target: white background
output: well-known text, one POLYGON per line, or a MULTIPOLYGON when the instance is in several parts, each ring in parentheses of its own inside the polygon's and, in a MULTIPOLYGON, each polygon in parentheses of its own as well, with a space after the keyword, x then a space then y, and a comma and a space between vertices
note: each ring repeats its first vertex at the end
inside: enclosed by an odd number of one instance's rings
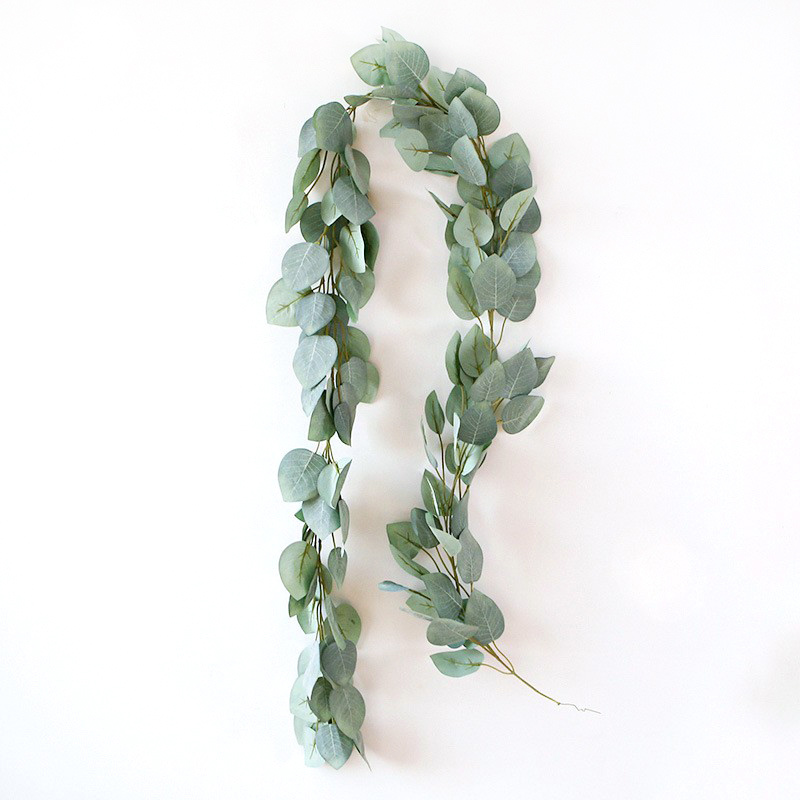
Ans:
POLYGON ((0 7, 0 326, 2 338, 2 518, 0 556, 0 796, 5 800, 153 798, 397 798, 437 796, 571 798, 795 798, 800 796, 800 545, 798 541, 800 203, 800 5, 790 1, 444 2, 37 2, 5 0, 0 7), (301 124, 319 104, 361 89, 348 56, 377 36, 382 23, 421 43, 439 67, 467 67, 482 76, 505 115, 500 134, 519 130, 529 143, 544 221, 537 238, 543 274, 535 315, 507 332, 507 356, 531 337, 535 353, 558 356, 544 389, 546 409, 530 430, 497 443, 475 486, 472 526, 487 552, 483 585, 506 613, 505 647, 528 678, 558 698, 601 709, 601 716, 555 707, 493 672, 446 680, 430 664, 422 623, 396 611, 401 598, 376 591, 379 579, 401 577, 385 546, 384 525, 416 504, 422 453, 417 421, 428 390, 446 388, 442 352, 455 324, 444 298, 446 257, 442 219, 424 190, 455 196, 452 182, 409 171, 377 130, 389 113, 380 106, 363 114, 359 143, 373 160, 373 201, 382 241, 377 290, 362 318, 383 378, 379 401, 359 411, 347 494, 354 516, 347 591, 365 621, 356 681, 369 704, 365 732, 373 773, 355 758, 340 772, 306 770, 293 736, 287 697, 303 637, 288 619, 275 563, 297 530, 274 479, 281 455, 303 442, 306 428, 290 363, 297 332, 265 326, 263 305, 290 237, 281 232, 301 124))

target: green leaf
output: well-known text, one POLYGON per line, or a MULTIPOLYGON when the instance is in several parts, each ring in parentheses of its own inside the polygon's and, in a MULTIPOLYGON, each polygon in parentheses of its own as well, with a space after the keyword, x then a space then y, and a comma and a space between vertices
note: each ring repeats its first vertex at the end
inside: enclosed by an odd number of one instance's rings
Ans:
POLYGON ((333 420, 324 398, 320 397, 311 414, 309 422, 308 438, 310 441, 319 442, 326 441, 334 435, 335 431, 333 420))
POLYGON ((458 137, 451 129, 448 115, 440 111, 436 111, 423 115, 419 121, 419 129, 425 137, 430 149, 441 154, 449 154, 453 145, 458 137))
POLYGON ((337 507, 343 486, 351 465, 351 459, 343 458, 338 466, 333 463, 327 464, 320 473, 317 480, 317 487, 319 494, 330 507, 335 508, 337 507))
POLYGON ((405 521, 389 523, 386 527, 389 543, 397 550, 403 553, 408 557, 413 559, 419 551, 420 545, 413 528, 411 522, 405 521))
POLYGON ((480 311, 499 308, 510 301, 516 285, 516 280, 512 270, 500 256, 493 254, 481 263, 476 269, 472 277, 472 284, 480 311))
POLYGON ((410 591, 409 587, 406 587, 395 582, 390 580, 385 580, 378 583, 378 588, 383 591, 391 592, 410 591))
POLYGON ((428 570, 401 551, 390 544, 390 551, 397 564, 407 573, 415 577, 420 578, 428 573, 428 570))
POLYGON ((428 143, 424 135, 418 130, 409 128, 402 131, 395 139, 395 146, 398 151, 405 162, 413 171, 422 171, 427 165, 429 156, 428 149, 428 143))
POLYGON ((502 364, 505 376, 505 384, 502 396, 512 398, 518 395, 526 395, 536 387, 538 376, 538 369, 532 352, 529 347, 526 347, 502 364))
POLYGON ((487 368, 476 380, 470 390, 470 402, 475 403, 484 402, 493 403, 504 396, 504 392, 506 385, 506 376, 503 366, 498 360, 490 364, 487 368))
POLYGON ((342 634, 349 641, 356 645, 360 637, 362 626, 360 617, 355 609, 349 603, 342 603, 336 606, 336 614, 342 634))
POLYGON ((348 403, 342 402, 334 408, 333 414, 334 426, 337 434, 342 442, 347 445, 351 445, 351 438, 354 421, 354 410, 348 403))
POLYGON ((387 82, 386 63, 386 47, 384 43, 378 43, 369 45, 359 50, 351 56, 351 64, 358 75, 363 81, 371 86, 380 86, 387 82))
POLYGON ((293 183, 293 193, 304 190, 312 183, 319 173, 320 159, 320 154, 319 150, 313 149, 303 155, 299 162, 294 174, 293 183))
POLYGON ((521 321, 530 315, 536 305, 536 295, 535 291, 536 277, 533 270, 516 279, 516 283, 511 297, 497 308, 498 313, 513 322, 521 321))
POLYGON ((338 239, 342 260, 346 267, 354 273, 362 273, 366 270, 365 249, 364 241, 360 226, 350 223, 348 223, 340 228, 338 239))
POLYGON ((358 658, 358 652, 354 643, 348 640, 341 649, 336 643, 330 641, 322 646, 320 653, 320 665, 322 669, 322 674, 332 683, 343 686, 351 681, 356 670, 356 662, 358 658))
POLYGON ((464 247, 480 247, 488 242, 492 237, 494 230, 491 220, 485 212, 468 203, 461 210, 455 222, 453 231, 456 241, 464 247))
POLYGON ((300 230, 304 240, 313 243, 318 243, 324 234, 325 224, 322 219, 321 212, 321 202, 315 202, 307 207, 302 216, 300 222, 300 230))
POLYGON ((458 173, 467 181, 478 186, 484 186, 487 181, 486 171, 470 138, 465 135, 459 138, 452 146, 451 153, 454 165, 458 173))
POLYGON ((536 388, 542 384, 546 378, 554 361, 554 357, 541 358, 537 357, 536 362, 538 370, 538 378, 533 388, 536 388))
POLYGON ((441 434, 444 430, 445 423, 444 414, 435 391, 432 391, 426 399, 425 406, 425 414, 428 425, 434 433, 441 434))
POLYGON ((329 723, 320 723, 317 730, 316 739, 316 746, 320 754, 328 764, 336 769, 340 768, 345 764, 352 752, 353 746, 352 740, 343 734, 335 724, 329 723))
POLYGON ((483 333, 478 325, 474 325, 466 335, 458 351, 459 365, 466 375, 475 378, 489 365, 491 356, 492 348, 489 338, 483 333))
POLYGON ((461 344, 461 335, 457 330, 449 341, 446 349, 445 358, 446 371, 452 383, 457 384, 459 380, 458 350, 461 344))
POLYGON ((338 506, 338 511, 339 511, 342 535, 342 542, 345 544, 349 533, 350 521, 350 515, 349 508, 344 499, 340 499, 338 506))
POLYGON ((307 153, 312 150, 317 149, 316 137, 316 133, 313 122, 313 118, 308 118, 301 128, 299 136, 298 158, 302 158, 307 153))
POLYGON ((305 334, 312 335, 327 325, 334 316, 336 308, 334 299, 330 295, 318 292, 314 292, 301 298, 297 301, 295 314, 297 322, 305 334))
POLYGON ((469 493, 467 492, 457 501, 453 505, 450 518, 450 532, 456 537, 460 537, 461 532, 467 527, 468 521, 468 509, 469 493))
POLYGON ((443 674, 450 677, 462 677, 476 672, 483 662, 484 657, 482 652, 474 649, 461 649, 463 650, 445 651, 432 654, 431 659, 439 671, 443 674))
POLYGON ((462 103, 470 113, 477 126, 477 134, 486 135, 493 133, 500 124, 500 112, 496 102, 484 93, 486 92, 473 87, 468 87, 459 97, 454 99, 450 107, 451 114, 453 106, 457 101, 462 103))
POLYGON ((415 86, 423 80, 429 71, 429 60, 424 50, 418 45, 410 42, 393 40, 387 43, 386 48, 387 58, 386 69, 390 83, 398 85, 411 85, 415 86))
POLYGON ((446 508, 446 490, 441 480, 429 470, 425 470, 421 482, 421 492, 425 506, 429 512, 437 516, 443 516, 446 508))
POLYGON ((368 199, 357 188, 351 177, 338 177, 335 182, 332 189, 332 198, 337 209, 351 222, 360 226, 373 216, 375 212, 368 199))
POLYGON ((503 163, 491 176, 490 183, 492 190, 498 197, 505 199, 522 190, 532 187, 533 183, 530 168, 521 158, 515 157, 503 163))
POLYGON ((342 383, 349 383, 353 388, 355 399, 359 403, 367 390, 367 370, 366 363, 361 359, 357 357, 353 357, 342 365, 339 372, 342 383))
POLYGON ((313 116, 313 123, 316 133, 317 145, 320 149, 338 153, 342 153, 347 145, 351 145, 354 138, 354 126, 344 107, 339 102, 331 102, 318 107, 313 116))
POLYGON ((328 559, 328 568, 333 578, 340 587, 343 585, 348 561, 346 552, 340 547, 335 547, 330 551, 328 559))
POLYGON ((340 211, 336 206, 333 197, 332 190, 328 189, 323 196, 320 206, 320 214, 322 222, 327 226, 331 226, 341 215, 340 211))
POLYGON ((382 42, 399 41, 405 41, 404 37, 393 29, 384 26, 383 25, 381 29, 382 33, 382 42))
POLYGON ((369 162, 367 158, 361 151, 353 149, 349 144, 344 150, 345 162, 350 171, 354 182, 359 191, 366 195, 368 193, 371 171, 369 162))
POLYGON ((281 266, 283 277, 287 284, 296 291, 304 290, 321 279, 329 267, 329 254, 322 246, 316 244, 303 242, 293 245, 288 249, 283 257, 281 266))
POLYGON ((502 413, 503 429, 508 433, 512 434, 520 432, 530 424, 540 412, 544 402, 543 398, 539 396, 518 396, 511 399, 505 406, 502 413))
POLYGON ((290 451, 285 455, 280 463, 278 471, 278 480, 283 499, 287 502, 303 501, 314 497, 317 493, 317 480, 320 473, 326 464, 325 459, 305 448, 298 448, 290 451))
POLYGON ((447 554, 452 557, 456 557, 460 551, 461 545, 457 538, 446 531, 439 528, 434 524, 431 524, 430 527, 432 532, 447 554))
POLYGON ((329 721, 331 717, 329 702, 330 694, 333 688, 331 684, 324 678, 320 676, 315 683, 308 701, 311 710, 318 720, 325 722, 329 721))
POLYGON ((314 547, 308 542, 299 541, 294 542, 284 549, 279 559, 279 575, 286 589, 292 597, 299 600, 305 597, 308 591, 315 574, 318 561, 318 554, 314 547))
POLYGON ((448 83, 445 90, 445 101, 449 103, 468 88, 472 87, 484 92, 486 91, 486 85, 482 80, 472 73, 462 68, 458 68, 448 83))
MULTIPOLYGON (((453 266, 448 269, 448 280, 446 294, 448 303, 453 311, 459 318, 467 320, 479 317, 481 312, 473 289, 471 276, 463 267, 453 266)), ((459 244, 453 247, 461 247, 459 244)))
POLYGON ((530 233, 535 233, 541 225, 541 211, 534 197, 529 207, 517 225, 516 231, 530 233))
POLYGON ((316 497, 303 501, 302 508, 304 520, 311 530, 321 538, 325 538, 339 528, 340 522, 338 511, 330 506, 321 496, 316 497))
POLYGON ((462 599, 458 591, 449 577, 440 572, 423 575, 421 579, 425 585, 427 593, 440 617, 455 619, 460 615, 462 608, 462 599))
POLYGON ((447 104, 445 100, 444 94, 446 87, 453 75, 434 66, 431 66, 425 83, 426 90, 436 103, 443 106, 447 104))
POLYGON ((426 637, 431 644, 438 646, 452 646, 461 644, 472 637, 477 633, 477 627, 466 624, 457 620, 449 619, 434 619, 427 628, 426 637))
POLYGON ((464 619, 468 624, 477 626, 478 630, 474 637, 480 644, 488 644, 498 639, 504 631, 504 620, 501 611, 491 598, 476 589, 471 594, 466 605, 464 619))
POLYGON ((461 441, 472 444, 485 445, 492 441, 497 432, 497 426, 495 412, 491 404, 484 402, 469 405, 462 417, 458 437, 461 441))
POLYGON ((282 277, 272 287, 268 295, 266 307, 267 321, 271 324, 287 327, 297 325, 296 310, 296 305, 302 296, 299 292, 294 291, 282 277))
POLYGON ((471 139, 477 137, 478 133, 478 127, 475 120, 467 107, 460 98, 457 97, 451 102, 448 115, 448 120, 451 131, 456 139, 465 136, 471 139))
POLYGON ((530 156, 529 151, 522 138, 518 133, 513 133, 496 141, 495 141, 489 149, 488 153, 490 164, 496 169, 500 167, 504 162, 512 158, 517 157, 521 158, 526 164, 530 164, 530 156))
POLYGON ((372 403, 375 399, 379 388, 380 378, 379 373, 374 364, 367 362, 366 367, 367 385, 362 400, 363 403, 372 403))
POLYGON ((515 231, 509 235, 502 253, 503 258, 518 278, 531 271, 537 262, 537 251, 532 235, 515 231))
POLYGON ((426 518, 428 513, 425 509, 417 508, 413 508, 410 515, 412 528, 418 542, 424 548, 431 548, 437 546, 438 540, 434 535, 430 526, 429 526, 426 518))
POLYGON ((513 230, 517 224, 524 215, 533 201, 534 187, 531 187, 518 192, 510 197, 502 206, 499 219, 501 227, 507 231, 513 230))
POLYGON ((293 360, 293 368, 296 376, 303 387, 309 387, 317 385, 328 373, 336 362, 338 351, 336 343, 329 335, 314 335, 304 338, 299 344, 293 360))
POLYGON ((365 717, 365 705, 362 695, 353 685, 335 686, 330 694, 329 703, 331 713, 336 724, 343 733, 351 738, 356 738, 365 717))
POLYGON ((303 190, 298 190, 293 196, 287 206, 285 214, 285 231, 288 232, 293 226, 299 222, 307 208, 308 204, 308 199, 303 190))
POLYGON ((457 566, 458 574, 462 581, 466 583, 473 583, 478 581, 482 573, 483 563, 483 553, 481 548, 469 529, 465 528, 459 537, 462 547, 457 559, 457 566))

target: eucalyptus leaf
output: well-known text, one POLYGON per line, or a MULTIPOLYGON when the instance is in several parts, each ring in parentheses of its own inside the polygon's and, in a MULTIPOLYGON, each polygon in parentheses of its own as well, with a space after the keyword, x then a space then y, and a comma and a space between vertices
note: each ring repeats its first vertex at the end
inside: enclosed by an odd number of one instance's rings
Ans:
POLYGON ((401 132, 395 139, 395 146, 398 151, 405 162, 413 171, 422 171, 427 165, 429 157, 429 146, 424 134, 417 130, 410 128, 401 132))
POLYGON ((288 232, 293 226, 299 222, 308 206, 308 199, 303 190, 297 190, 293 195, 287 206, 285 214, 285 231, 288 232))
POLYGON ((466 623, 477 626, 478 631, 473 637, 482 644, 489 644, 499 638, 504 630, 504 619, 500 610, 494 601, 486 595, 475 588, 466 603, 464 618, 466 623))
POLYGON ((303 502, 302 509, 305 522, 318 537, 324 539, 340 527, 340 521, 338 511, 330 506, 323 497, 317 496, 303 502))
POLYGON ((520 277, 533 269, 537 262, 537 250, 532 236, 528 234, 514 231, 508 237, 502 253, 503 258, 512 270, 516 277, 520 277))
POLYGON ((498 168, 492 172, 490 183, 492 191, 499 197, 504 199, 509 198, 514 194, 528 188, 532 187, 533 183, 531 172, 527 163, 517 156, 506 161, 498 168))
POLYGON ((327 325, 334 316, 336 308, 334 298, 327 294, 315 292, 298 299, 295 312, 298 324, 305 334, 310 335, 315 333, 327 325))
POLYGON ((361 693, 351 685, 334 686, 330 693, 329 700, 330 711, 336 724, 341 731, 352 739, 357 736, 365 717, 365 704, 361 693))
POLYGON ((319 173, 320 161, 320 151, 315 149, 304 154, 300 160, 294 174, 293 183, 293 193, 304 190, 312 183, 319 173))
POLYGON ((387 57, 386 68, 389 80, 392 84, 416 86, 424 79, 429 70, 429 62, 426 52, 418 45, 410 42, 393 40, 387 43, 386 48, 387 57))
POLYGON ((516 279, 512 270, 500 256, 493 254, 477 267, 472 277, 472 284, 480 311, 502 307, 510 301, 516 285, 516 279))
POLYGON ((278 471, 278 480, 283 499, 288 502, 303 501, 314 497, 317 493, 317 480, 320 473, 326 464, 323 457, 304 448, 297 448, 288 452, 281 461, 278 471))
POLYGON ((336 606, 336 614, 340 629, 345 638, 356 645, 360 637, 362 626, 360 617, 354 607, 347 603, 342 603, 336 606))
POLYGON ((314 128, 313 117, 305 121, 301 129, 299 137, 298 153, 298 157, 301 158, 307 153, 312 150, 317 149, 316 136, 316 132, 314 128))
POLYGON ((428 425, 434 433, 441 434, 444 430, 445 421, 444 413, 435 391, 432 391, 426 399, 425 406, 425 414, 428 425))
POLYGON ((458 591, 450 578, 441 572, 424 574, 421 579, 425 585, 427 593, 440 617, 455 619, 462 613, 462 599, 458 591))
POLYGON ((497 307, 498 313, 514 322, 520 321, 528 317, 532 312, 536 303, 535 287, 537 282, 535 272, 532 270, 516 279, 515 287, 509 299, 497 307))
POLYGON ((474 649, 461 649, 463 650, 445 651, 432 654, 431 659, 438 670, 443 674, 450 677, 462 677, 476 672, 483 662, 484 657, 482 652, 474 649))
POLYGON ((493 234, 493 226, 490 218, 484 211, 470 204, 465 204, 455 221, 453 230, 456 241, 464 247, 480 247, 488 242, 493 234))
POLYGON ((452 619, 433 619, 427 628, 426 637, 431 644, 439 646, 452 646, 461 644, 475 635, 479 631, 477 627, 452 619))
POLYGON ((504 162, 512 158, 517 157, 521 158, 526 164, 530 164, 530 153, 521 136, 517 133, 513 133, 496 141, 495 141, 489 149, 488 153, 490 164, 496 169, 500 167, 504 162))
POLYGON ((527 427, 540 412, 544 402, 543 398, 539 396, 518 396, 511 399, 503 408, 502 417, 504 431, 511 434, 518 433, 527 427))
POLYGON ((334 339, 326 335, 315 335, 304 338, 299 344, 293 360, 293 369, 298 380, 303 387, 309 387, 317 385, 327 374, 332 368, 336 362, 338 350, 334 339))
POLYGON ((478 127, 475 120, 467 107, 458 96, 451 102, 448 114, 448 118, 450 129, 456 139, 465 136, 471 139, 477 137, 478 133, 478 127))
POLYGON ((453 106, 457 101, 462 103, 470 113, 477 126, 477 133, 483 136, 493 133, 500 124, 500 112, 496 102, 483 91, 474 87, 469 87, 451 102, 451 114, 453 106))
POLYGON ((351 222, 360 226, 373 216, 375 212, 365 195, 360 192, 351 177, 338 177, 335 182, 332 189, 332 198, 337 209, 351 222))
POLYGON ((378 584, 378 588, 383 591, 391 592, 410 591, 409 588, 390 580, 383 580, 378 584))
POLYGON ((477 378, 470 391, 470 401, 475 403, 484 402, 493 403, 504 396, 507 380, 503 365, 499 360, 491 363, 483 373, 477 378))
POLYGON ((459 537, 462 547, 457 559, 457 568, 459 577, 466 583, 473 583, 478 581, 481 576, 483 567, 483 553, 480 546, 469 529, 467 527, 459 537))
POLYGON ((538 374, 538 368, 532 352, 529 347, 526 347, 503 363, 503 368, 505 376, 505 384, 502 396, 512 398, 518 395, 526 395, 537 386, 538 374))
POLYGON ((297 325, 296 305, 303 295, 292 289, 282 277, 272 287, 268 295, 266 309, 267 321, 271 324, 287 327, 297 325))
POLYGON ((366 271, 365 248, 364 241, 360 226, 350 222, 340 228, 338 239, 342 260, 346 267, 354 273, 360 274, 366 271))
POLYGON ((486 85, 482 80, 468 70, 462 68, 458 68, 449 81, 445 90, 445 101, 449 103, 468 88, 472 87, 484 92, 486 91, 486 85))
POLYGON ((533 388, 536 388, 542 384, 546 378, 554 361, 554 357, 540 358, 535 358, 538 371, 538 378, 533 388))
POLYGON ((499 219, 501 227, 507 231, 513 230, 527 211, 533 200, 534 187, 530 187, 518 192, 511 196, 502 206, 499 219))
POLYGON ((341 732, 339 728, 333 723, 320 723, 316 735, 316 746, 320 754, 328 764, 336 769, 341 768, 346 762, 352 752, 353 746, 352 740, 341 732))
POLYGON ((343 486, 351 465, 351 459, 345 457, 338 464, 330 463, 326 465, 320 473, 317 480, 317 487, 319 494, 326 503, 333 508, 337 507, 343 486))
POLYGON ((369 45, 359 50, 351 56, 351 64, 360 78, 366 83, 372 86, 380 86, 387 82, 388 77, 386 71, 386 47, 384 43, 369 45))
POLYGON ((423 115, 419 121, 419 129, 424 136, 431 150, 436 151, 440 154, 449 154, 453 145, 460 136, 453 133, 448 115, 439 111, 423 115))
POLYGON ((339 102, 331 102, 318 107, 313 116, 313 123, 316 134, 317 145, 320 149, 338 153, 342 153, 347 145, 351 145, 354 138, 354 126, 344 107, 339 102))
POLYGON ((462 417, 458 437, 463 442, 481 445, 489 444, 497 432, 497 426, 495 412, 491 404, 484 402, 469 405, 462 417))
POLYGON ((458 351, 459 367, 469 376, 475 378, 489 365, 491 359, 492 347, 490 340, 482 331, 479 326, 474 325, 465 336, 458 351))
POLYGON ((287 546, 282 553, 279 560, 279 574, 284 585, 289 594, 296 599, 304 598, 314 577, 318 562, 318 553, 309 542, 297 541, 287 546))
POLYGON ((471 139, 465 135, 459 138, 453 145, 451 149, 451 155, 455 167, 459 175, 469 182, 478 186, 484 186, 487 181, 487 173, 471 139))
POLYGON ((359 191, 366 195, 368 193, 371 169, 367 157, 360 151, 352 148, 349 144, 344 150, 345 161, 349 169, 354 182, 359 191))

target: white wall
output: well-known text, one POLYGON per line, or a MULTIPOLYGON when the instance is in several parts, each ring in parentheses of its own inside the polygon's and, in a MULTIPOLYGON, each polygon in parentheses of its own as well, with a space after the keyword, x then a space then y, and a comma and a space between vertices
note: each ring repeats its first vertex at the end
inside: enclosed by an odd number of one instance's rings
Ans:
POLYGON ((640 2, 296 2, 5 2, 0 7, 0 277, 2 510, 0 556, 0 796, 9 800, 153 798, 402 798, 448 792, 484 797, 635 799, 797 797, 800 793, 800 621, 798 521, 800 214, 800 6, 788 0, 640 2), (443 179, 411 174, 376 130, 388 113, 378 106, 358 138, 373 163, 376 221, 383 240, 376 295, 362 316, 383 378, 380 400, 359 413, 347 496, 355 514, 347 595, 365 618, 357 681, 368 702, 366 737, 374 772, 353 760, 341 773, 305 770, 293 738, 286 700, 302 638, 284 615, 285 594, 275 571, 278 553, 297 534, 274 481, 278 460, 306 434, 290 364, 296 333, 265 326, 262 306, 290 237, 281 232, 299 126, 317 105, 360 88, 347 58, 376 36, 382 23, 425 45, 435 65, 468 68, 483 76, 505 115, 501 132, 520 131, 530 144, 544 222, 537 238, 544 273, 537 310, 506 339, 558 357, 545 388, 546 409, 530 430, 498 442, 474 489, 473 526, 487 553, 484 585, 507 614, 506 649, 541 689, 603 711, 600 717, 550 705, 491 671, 453 682, 433 670, 421 622, 397 612, 398 596, 379 594, 376 582, 400 575, 385 546, 383 526, 415 504, 422 457, 417 421, 426 392, 446 384, 441 355, 455 323, 444 299, 446 254, 440 216, 424 189, 455 190, 443 179))

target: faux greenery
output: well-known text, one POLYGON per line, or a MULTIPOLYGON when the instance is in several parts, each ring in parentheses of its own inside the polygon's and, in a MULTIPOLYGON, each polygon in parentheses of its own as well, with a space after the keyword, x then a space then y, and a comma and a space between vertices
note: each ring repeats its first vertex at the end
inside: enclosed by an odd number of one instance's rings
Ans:
POLYGON ((498 643, 506 624, 497 603, 475 586, 483 572, 483 551, 469 526, 468 507, 473 481, 500 429, 513 434, 523 431, 541 411, 543 398, 532 393, 544 382, 554 359, 535 356, 527 346, 503 360, 499 352, 507 322, 525 320, 534 309, 540 272, 533 236, 540 223, 527 146, 516 132, 488 144, 484 138, 498 128, 501 113, 480 78, 462 68, 451 74, 430 66, 425 50, 384 27, 381 41, 361 49, 350 58, 356 72, 373 89, 320 107, 302 127, 291 198, 286 213, 286 231, 298 224, 303 242, 291 245, 282 260, 282 275, 269 292, 266 311, 270 323, 301 328, 293 369, 302 387, 301 404, 309 420, 308 437, 315 449, 295 448, 281 460, 278 477, 283 499, 299 504, 300 537, 280 555, 279 574, 289 594, 289 613, 314 640, 301 654, 290 700, 298 742, 305 748, 306 764, 342 767, 354 750, 365 756, 360 729, 365 715, 364 699, 352 683, 361 623, 356 610, 333 598, 346 576, 349 509, 342 495, 350 459, 334 456, 333 439, 349 446, 358 405, 372 401, 378 389, 378 372, 371 362, 369 340, 354 324, 372 293, 379 242, 369 198, 370 165, 365 155, 354 148, 356 108, 373 99, 390 100, 393 118, 382 130, 411 169, 454 177, 461 202, 449 204, 433 196, 446 219, 445 240, 449 250, 447 300, 457 317, 475 322, 464 336, 455 332, 447 348, 444 364, 453 387, 443 405, 434 391, 426 398, 422 434, 429 465, 421 478, 421 506, 387 527, 390 552, 414 585, 383 581, 380 589, 407 593, 406 610, 426 621, 428 642, 442 649, 430 657, 442 674, 460 678, 486 667, 517 678, 536 693, 558 703, 521 677, 498 643), (314 189, 320 199, 309 202, 314 189))

